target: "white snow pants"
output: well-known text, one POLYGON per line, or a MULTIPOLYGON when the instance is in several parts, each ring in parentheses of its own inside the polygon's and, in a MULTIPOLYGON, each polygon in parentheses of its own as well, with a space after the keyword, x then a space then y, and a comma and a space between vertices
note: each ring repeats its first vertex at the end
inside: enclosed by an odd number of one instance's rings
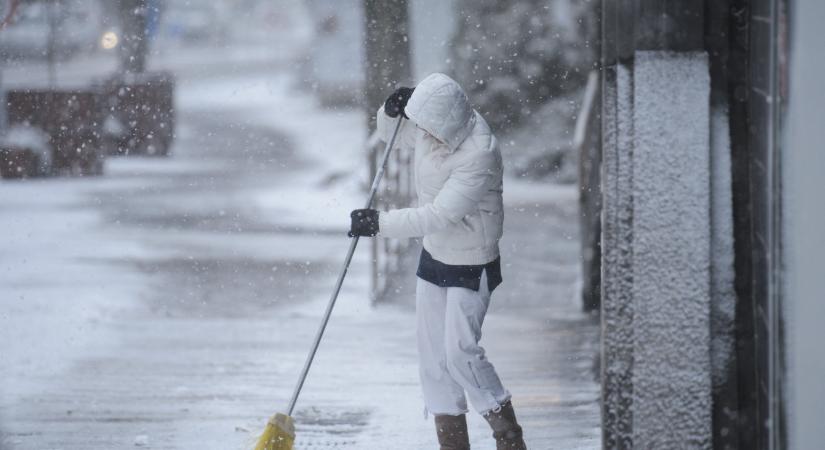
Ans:
POLYGON ((482 324, 489 305, 490 297, 485 272, 482 276, 479 291, 457 287, 444 288, 418 278, 416 296, 417 336, 419 359, 419 370, 426 410, 435 415, 458 415, 468 412, 465 391, 473 407, 481 414, 498 409, 510 399, 510 394, 503 386, 493 366, 485 357, 485 351, 478 343, 481 337, 482 324))

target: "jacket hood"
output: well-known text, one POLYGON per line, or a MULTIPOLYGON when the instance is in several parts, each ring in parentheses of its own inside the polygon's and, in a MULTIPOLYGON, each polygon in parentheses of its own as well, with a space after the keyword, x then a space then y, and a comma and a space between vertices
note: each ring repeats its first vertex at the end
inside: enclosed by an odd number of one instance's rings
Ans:
POLYGON ((420 127, 445 144, 453 151, 469 136, 472 131, 476 121, 475 113, 469 102, 468 97, 458 83, 446 75, 439 73, 433 73, 420 82, 415 89, 405 108, 406 116, 420 127))

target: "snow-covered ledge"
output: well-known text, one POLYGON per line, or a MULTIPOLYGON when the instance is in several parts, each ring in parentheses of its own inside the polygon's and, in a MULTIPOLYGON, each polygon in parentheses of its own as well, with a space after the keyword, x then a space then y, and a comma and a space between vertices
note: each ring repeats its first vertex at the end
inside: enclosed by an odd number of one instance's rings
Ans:
POLYGON ((633 434, 634 448, 710 448, 712 440, 710 354, 710 251, 711 245, 710 208, 710 83, 707 57, 704 52, 683 52, 677 53, 645 51, 636 53, 634 72, 633 226, 633 294, 634 309, 633 434))

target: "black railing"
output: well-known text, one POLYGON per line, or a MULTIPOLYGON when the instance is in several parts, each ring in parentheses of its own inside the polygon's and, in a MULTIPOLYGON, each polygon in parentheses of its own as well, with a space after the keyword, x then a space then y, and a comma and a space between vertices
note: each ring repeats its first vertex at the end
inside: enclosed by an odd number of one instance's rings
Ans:
MULTIPOLYGON (((373 302, 382 301, 394 292, 393 287, 394 281, 402 279, 402 275, 408 272, 408 251, 413 244, 413 240, 407 239, 402 240, 394 239, 373 239, 371 251, 371 286, 373 302)), ((383 210, 407 207, 414 201, 415 191, 412 166, 413 156, 413 149, 400 147, 394 149, 389 158, 383 180, 375 202, 375 209, 383 210)), ((383 144, 378 137, 377 133, 373 133, 367 141, 371 162, 371 178, 374 173, 383 149, 383 144)))

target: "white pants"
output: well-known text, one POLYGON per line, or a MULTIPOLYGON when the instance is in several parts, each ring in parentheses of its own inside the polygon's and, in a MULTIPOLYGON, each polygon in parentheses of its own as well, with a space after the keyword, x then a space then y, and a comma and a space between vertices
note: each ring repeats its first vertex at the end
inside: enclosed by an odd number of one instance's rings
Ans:
POLYGON ((468 412, 465 392, 475 410, 483 414, 492 410, 498 411, 500 405, 510 400, 510 393, 505 390, 492 364, 486 359, 484 350, 478 343, 481 337, 482 324, 489 305, 490 297, 485 272, 482 276, 479 291, 457 287, 442 288, 419 278, 417 282, 416 299, 417 333, 420 378, 427 412, 437 415, 458 415, 468 412))

